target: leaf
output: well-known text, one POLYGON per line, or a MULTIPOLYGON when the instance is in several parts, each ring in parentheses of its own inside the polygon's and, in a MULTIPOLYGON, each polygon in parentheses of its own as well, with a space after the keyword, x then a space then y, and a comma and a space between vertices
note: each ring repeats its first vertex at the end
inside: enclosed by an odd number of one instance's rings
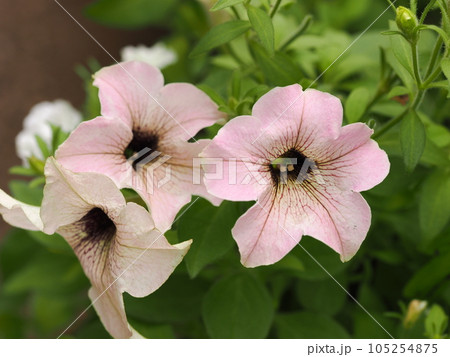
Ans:
POLYGON ((368 90, 364 87, 358 87, 351 92, 347 99, 345 107, 345 113, 348 123, 353 123, 359 121, 364 113, 366 109, 370 99, 370 95, 368 90))
POLYGON ((43 193, 41 188, 31 188, 27 182, 18 180, 14 180, 9 182, 9 187, 13 196, 18 200, 31 205, 40 206, 43 197, 43 193))
POLYGON ((98 0, 84 8, 84 14, 89 18, 101 24, 112 27, 130 29, 140 28, 157 23, 162 23, 166 17, 175 6, 179 0, 166 0, 162 1, 158 0, 98 0))
POLYGON ((251 28, 251 24, 247 21, 241 20, 234 20, 216 26, 211 29, 199 42, 188 57, 192 58, 205 53, 212 49, 229 42, 244 33, 251 28))
POLYGON ((404 161, 407 171, 412 172, 420 160, 425 148, 426 140, 426 134, 425 127, 415 111, 409 111, 407 115, 403 118, 400 131, 400 140, 404 161))
MULTIPOLYGON (((312 281, 300 280, 296 287, 296 294, 299 300, 304 307, 314 312, 330 315, 334 315, 340 311, 346 300, 347 296, 346 292, 334 281, 330 279, 319 281, 312 281)), ((345 289, 346 285, 341 281, 340 282, 345 289)))
POLYGON ((248 6, 247 12, 248 16, 253 28, 257 34, 262 44, 265 48, 271 57, 274 53, 274 29, 272 21, 270 17, 266 12, 259 8, 252 6, 248 6))
POLYGON ((250 46, 255 59, 262 71, 268 82, 273 85, 284 86, 297 82, 301 77, 301 72, 299 67, 286 55, 282 53, 277 53, 271 58, 264 47, 255 42, 250 42, 250 46))
POLYGON ((245 0, 218 0, 213 6, 210 10, 211 11, 216 11, 229 7, 236 5, 243 2, 245 0))
MULTIPOLYGON (((412 60, 410 47, 406 39, 401 36, 390 36, 391 46, 394 55, 398 61, 409 73, 414 78, 412 60)), ((397 30, 397 27, 394 21, 390 21, 389 27, 393 30, 397 30)))
POLYGON ((408 297, 413 298, 427 298, 428 294, 434 287, 445 279, 450 273, 450 252, 446 253, 434 258, 428 263, 416 272, 408 282, 404 290, 404 294, 408 297))
POLYGON ((441 67, 443 72, 445 76, 448 80, 448 94, 447 98, 450 97, 450 58, 443 58, 441 62, 441 67))
POLYGON ((195 277, 205 266, 213 262, 223 256, 230 250, 234 243, 231 234, 231 230, 241 213, 238 204, 232 202, 224 201, 219 207, 215 207, 210 203, 203 199, 199 199, 191 209, 187 211, 179 220, 178 233, 183 240, 193 238, 193 242, 189 251, 185 258, 188 271, 191 278, 195 277))
POLYGON ((392 88, 387 95, 387 98, 392 98, 397 96, 408 95, 410 94, 408 89, 406 87, 402 86, 396 86, 392 88))
POLYGON ((444 334, 447 328, 448 324, 448 317, 444 311, 440 306, 435 304, 430 310, 425 320, 425 325, 426 335, 430 338, 445 338, 444 334))
POLYGON ((326 339, 349 338, 348 332, 332 318, 326 315, 314 312, 294 312, 296 313, 283 314, 276 317, 275 321, 276 331, 278 338, 289 339, 312 339, 319 338, 326 339))
POLYGON ((265 338, 269 331, 273 319, 274 311, 272 300, 265 286, 258 280, 248 274, 239 274, 221 280, 217 283, 209 290, 204 299, 202 309, 202 314, 206 327, 208 333, 211 338, 265 338))
POLYGON ((441 232, 449 220, 450 218, 450 175, 448 172, 437 170, 426 179, 423 185, 419 205, 419 216, 421 229, 425 237, 429 238, 433 238, 441 232))

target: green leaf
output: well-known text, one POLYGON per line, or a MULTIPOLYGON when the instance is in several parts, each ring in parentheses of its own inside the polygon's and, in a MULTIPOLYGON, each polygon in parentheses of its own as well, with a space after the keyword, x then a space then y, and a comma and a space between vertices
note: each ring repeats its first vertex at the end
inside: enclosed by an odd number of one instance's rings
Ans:
POLYGON ((285 339, 313 339, 317 338, 326 339, 349 338, 350 337, 347 331, 333 319, 326 315, 314 312, 294 312, 296 313, 283 314, 276 317, 275 322, 277 337, 285 339))
POLYGON ((162 1, 158 0, 97 0, 85 8, 84 12, 87 17, 101 24, 112 27, 128 29, 140 28, 157 23, 162 23, 166 17, 175 6, 178 0, 166 0, 162 1))
POLYGON ((250 46, 255 59, 267 80, 270 84, 278 86, 283 86, 298 82, 301 77, 301 72, 299 67, 286 55, 282 53, 277 53, 271 57, 261 45, 255 42, 250 42, 250 46))
POLYGON ((29 168, 21 166, 14 166, 9 169, 9 173, 14 175, 31 176, 36 176, 38 173, 34 170, 31 168, 29 168))
POLYGON ((238 204, 228 201, 224 201, 219 207, 215 207, 210 203, 203 199, 199 199, 192 208, 187 211, 179 220, 178 233, 182 240, 193 238, 193 242, 189 251, 185 258, 188 271, 191 278, 195 277, 205 266, 215 261, 227 253, 234 244, 231 234, 231 230, 241 213, 238 204))
POLYGON ((396 86, 392 88, 387 95, 387 98, 392 98, 397 96, 408 95, 410 94, 408 89, 406 87, 402 86, 396 86))
POLYGON ((251 24, 247 21, 241 20, 234 20, 216 26, 211 29, 199 42, 196 46, 191 53, 189 57, 192 58, 205 53, 209 51, 234 39, 244 33, 251 28, 251 24))
POLYGON ((414 298, 426 298, 428 294, 434 287, 445 279, 450 273, 450 252, 446 253, 434 258, 414 274, 405 287, 404 292, 407 297, 414 298))
POLYGON ((432 238, 440 233, 450 219, 450 174, 447 172, 438 170, 427 178, 423 185, 420 198, 419 211, 420 223, 421 229, 425 237, 432 238))
POLYGON ((28 204, 38 206, 41 204, 43 193, 41 188, 31 188, 27 182, 18 180, 9 181, 9 185, 12 195, 17 199, 28 204))
POLYGON ((348 123, 353 123, 359 121, 364 113, 369 102, 370 98, 370 94, 368 90, 364 87, 358 87, 351 92, 347 99, 345 107, 345 113, 348 123))
POLYGON ((426 134, 425 127, 415 111, 411 111, 403 118, 400 131, 400 140, 404 161, 407 171, 412 172, 420 160, 425 148, 426 140, 426 134))
MULTIPOLYGON (((414 78, 411 51, 410 47, 407 41, 404 37, 400 36, 390 36, 391 46, 394 55, 398 61, 409 73, 414 78)), ((397 30, 396 24, 391 20, 389 25, 392 30, 397 30)))
POLYGON ((269 331, 272 322, 274 311, 272 300, 265 286, 258 280, 247 274, 242 274, 229 277, 222 280, 217 283, 209 290, 204 299, 202 309, 202 314, 206 327, 208 333, 211 338, 265 338, 269 331))
MULTIPOLYGON (((322 281, 311 281, 301 280, 296 287, 296 294, 301 304, 306 308, 314 312, 330 315, 334 315, 340 311, 346 301, 347 295, 345 291, 334 281, 330 278, 322 281)), ((345 287, 347 286, 341 281, 339 282, 345 287)))
POLYGON ((426 335, 430 338, 443 338, 447 337, 444 334, 447 328, 448 324, 448 317, 444 311, 440 306, 435 304, 430 310, 425 320, 425 327, 426 335))
POLYGON ((443 72, 445 76, 448 80, 448 98, 450 95, 450 58, 443 58, 441 62, 441 67, 443 72))
POLYGON ((216 11, 229 7, 236 5, 243 2, 245 0, 218 0, 213 6, 210 10, 211 11, 216 11))
POLYGON ((47 144, 40 136, 36 135, 35 136, 35 137, 41 152, 45 158, 49 157, 51 154, 50 149, 47 144))
POLYGON ((248 6, 247 12, 248 16, 253 28, 257 34, 262 44, 265 48, 271 57, 274 53, 274 29, 272 21, 270 17, 266 12, 259 8, 252 6, 248 6))

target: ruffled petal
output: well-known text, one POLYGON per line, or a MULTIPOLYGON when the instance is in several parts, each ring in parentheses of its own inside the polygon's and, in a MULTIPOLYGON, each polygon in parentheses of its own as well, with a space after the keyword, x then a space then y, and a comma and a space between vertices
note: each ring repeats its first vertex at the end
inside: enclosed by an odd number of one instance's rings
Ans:
POLYGON ((183 140, 187 140, 196 135, 198 131, 213 124, 218 120, 225 117, 224 113, 218 111, 217 105, 203 92, 191 84, 185 83, 173 83, 165 86, 161 89, 159 102, 162 107, 155 108, 157 112, 153 116, 153 120, 157 118, 162 122, 157 125, 162 128, 163 136, 168 140, 173 140, 173 138, 179 138, 183 140))
POLYGON ((2 190, 0 190, 0 214, 7 223, 13 226, 25 229, 34 231, 43 229, 43 224, 40 215, 40 208, 38 207, 26 204, 15 199, 7 194, 2 190))
POLYGON ((124 153, 133 136, 131 129, 120 120, 111 119, 103 117, 98 117, 92 120, 82 123, 59 148, 56 153, 56 159, 66 168, 75 172, 95 172, 107 175, 119 185, 123 183, 129 176, 128 172, 130 167, 126 160, 124 153))
POLYGON ((75 173, 66 169, 53 158, 49 158, 45 166, 46 184, 44 188, 44 197, 41 209, 41 216, 44 223, 44 232, 48 234, 53 234, 58 228, 78 221, 94 207, 98 207, 112 215, 117 214, 125 205, 125 199, 113 181, 106 176, 96 173, 75 173))
POLYGON ((158 103, 156 98, 158 91, 164 86, 164 79, 160 70, 143 62, 132 61, 114 65, 103 68, 94 75, 94 85, 99 88, 99 96, 101 104, 101 111, 102 115, 115 118, 119 118, 132 127, 135 120, 147 116, 158 103))
POLYGON ((114 251, 111 255, 113 270, 113 275, 119 277, 120 283, 124 290, 136 297, 143 297, 149 295, 160 287, 168 278, 187 252, 192 241, 191 240, 171 246, 161 232, 155 228, 150 215, 144 208, 133 203, 129 203, 117 219, 116 223, 118 230, 114 245, 114 251))
POLYGON ((89 297, 93 303, 93 305, 102 323, 105 327, 112 337, 122 339, 135 337, 135 331, 129 326, 126 315, 124 305, 122 294, 120 288, 116 282, 111 281, 110 284, 99 287, 93 285, 89 291, 89 297))
POLYGON ((322 175, 330 180, 334 184, 344 190, 352 190, 358 192, 367 190, 382 182, 389 173, 390 165, 387 154, 381 149, 375 141, 370 139, 373 130, 363 123, 355 123, 343 127, 339 138, 325 146, 321 155, 318 165, 322 175))
POLYGON ((253 267, 272 264, 283 258, 300 240, 303 234, 301 226, 292 223, 289 219, 289 212, 284 212, 282 207, 276 200, 276 193, 269 188, 262 196, 255 205, 250 208, 244 215, 239 218, 232 230, 232 234, 238 245, 241 256, 241 263, 247 267, 253 267))
POLYGON ((240 116, 232 120, 223 127, 212 141, 199 155, 204 158, 205 182, 208 192, 220 198, 236 201, 244 201, 255 200, 267 187, 270 182, 269 174, 263 164, 269 161, 269 157, 272 150, 271 143, 264 140, 252 142, 257 139, 263 127, 260 118, 249 116, 240 116))

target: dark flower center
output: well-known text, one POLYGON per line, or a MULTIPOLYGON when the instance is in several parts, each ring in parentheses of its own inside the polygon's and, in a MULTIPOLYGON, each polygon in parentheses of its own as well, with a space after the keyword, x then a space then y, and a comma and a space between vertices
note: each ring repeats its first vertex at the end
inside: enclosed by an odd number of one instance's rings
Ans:
POLYGON ((82 217, 78 223, 81 227, 82 231, 86 234, 84 240, 88 240, 91 242, 108 242, 112 240, 115 235, 117 230, 115 224, 101 208, 93 207, 87 214, 82 217))
POLYGON ((146 132, 137 131, 133 130, 133 138, 127 147, 124 152, 125 157, 132 160, 132 166, 135 171, 138 165, 144 165, 152 161, 154 157, 157 150, 159 140, 158 136, 152 133, 146 132))
POLYGON ((269 168, 274 185, 277 185, 281 183, 295 182, 296 181, 300 183, 307 178, 307 174, 312 172, 311 165, 311 160, 310 160, 296 149, 292 148, 287 151, 269 164, 269 168))

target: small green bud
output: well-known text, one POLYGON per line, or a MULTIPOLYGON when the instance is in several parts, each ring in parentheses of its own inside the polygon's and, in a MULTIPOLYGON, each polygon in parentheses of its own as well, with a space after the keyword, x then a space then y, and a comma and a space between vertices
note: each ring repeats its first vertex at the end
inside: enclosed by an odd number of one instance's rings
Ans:
POLYGON ((396 22, 399 29, 405 36, 409 40, 413 42, 417 42, 417 34, 415 31, 416 26, 417 28, 418 23, 417 19, 414 13, 409 9, 402 6, 399 6, 396 11, 396 22))

